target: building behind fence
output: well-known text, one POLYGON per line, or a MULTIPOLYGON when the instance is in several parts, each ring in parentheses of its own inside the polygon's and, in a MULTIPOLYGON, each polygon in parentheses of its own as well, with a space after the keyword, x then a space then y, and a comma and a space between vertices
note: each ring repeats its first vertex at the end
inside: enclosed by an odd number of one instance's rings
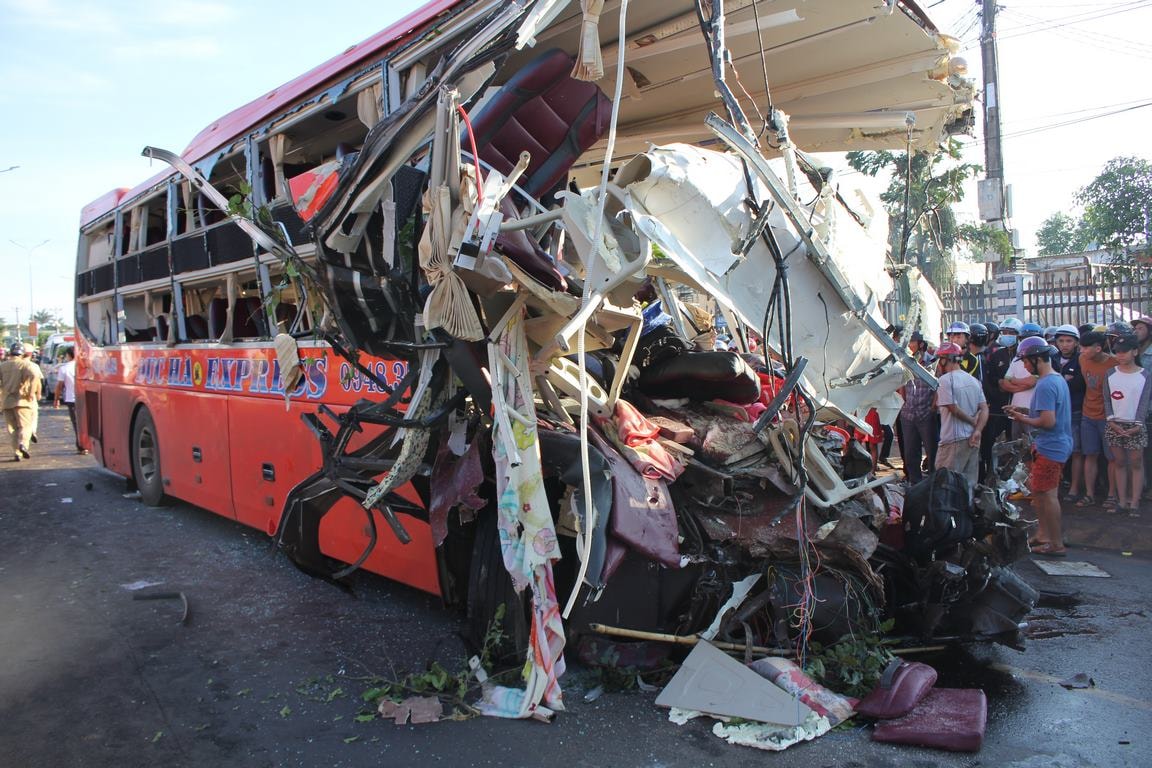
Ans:
MULTIPOLYGON (((1011 315, 1044 326, 1068 324, 1078 325, 1089 323, 1105 325, 1118 320, 1130 321, 1139 316, 1152 316, 1152 266, 1146 262, 1126 268, 1117 274, 1115 257, 1107 251, 1096 250, 1081 253, 1038 256, 1020 260, 1020 270, 998 274, 995 282, 964 284, 946 287, 939 291, 944 307, 943 328, 956 319, 971 323, 991 319, 998 322, 1011 315)), ((891 323, 899 322, 901 309, 893 297, 884 303, 884 313, 891 323)))

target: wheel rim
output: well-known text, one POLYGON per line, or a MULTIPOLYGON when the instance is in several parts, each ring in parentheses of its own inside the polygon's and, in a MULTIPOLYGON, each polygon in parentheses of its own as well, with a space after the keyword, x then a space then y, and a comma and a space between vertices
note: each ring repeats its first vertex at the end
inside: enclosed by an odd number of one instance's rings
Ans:
POLYGON ((145 426, 140 430, 137 448, 137 462, 142 482, 150 486, 157 473, 156 444, 154 434, 149 426, 145 426))

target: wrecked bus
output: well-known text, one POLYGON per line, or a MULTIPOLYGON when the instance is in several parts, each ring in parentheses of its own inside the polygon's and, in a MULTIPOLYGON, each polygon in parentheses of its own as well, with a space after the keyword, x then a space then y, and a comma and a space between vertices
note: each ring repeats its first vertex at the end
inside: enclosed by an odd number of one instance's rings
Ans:
POLYGON ((599 627, 690 636, 714 623, 713 638, 782 649, 851 632, 876 632, 886 618, 907 638, 993 638, 1012 643, 1035 595, 1008 567, 1027 549, 1025 525, 998 489, 957 487, 948 477, 907 498, 846 445, 843 436, 872 407, 890 420, 900 405, 896 389, 912 377, 936 383, 888 334, 879 304, 896 289, 905 299, 906 324, 937 336, 940 302, 916 272, 891 267, 885 255, 887 217, 868 196, 810 152, 887 147, 931 151, 943 137, 970 125, 973 92, 954 43, 911 1, 477 2, 439 0, 202 131, 181 155, 148 146, 143 153, 171 167, 135 189, 112 192, 83 209, 77 283, 80 422, 101 464, 133 480, 148 504, 178 497, 269 532, 299 568, 340 585, 359 567, 464 604, 476 640, 496 615, 525 663, 525 688, 490 690, 483 705, 490 713, 525 718, 559 709, 565 647, 599 627), (719 324, 733 333, 733 350, 712 348, 719 324))

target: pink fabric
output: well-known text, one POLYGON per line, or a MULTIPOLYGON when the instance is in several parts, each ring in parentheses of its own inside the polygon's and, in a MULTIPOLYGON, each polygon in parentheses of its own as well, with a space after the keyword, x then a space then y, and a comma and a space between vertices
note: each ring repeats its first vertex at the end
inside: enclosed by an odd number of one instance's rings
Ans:
POLYGON ((682 462, 670 453, 656 439, 660 429, 629 403, 621 399, 617 401, 613 419, 597 418, 597 423, 609 439, 629 462, 634 467, 647 478, 673 481, 685 470, 682 462))

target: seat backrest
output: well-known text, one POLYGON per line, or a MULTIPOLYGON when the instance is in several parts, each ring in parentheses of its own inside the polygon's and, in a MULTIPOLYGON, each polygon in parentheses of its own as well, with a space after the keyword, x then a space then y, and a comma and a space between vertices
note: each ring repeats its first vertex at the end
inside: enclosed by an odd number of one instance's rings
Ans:
POLYGON ((226 298, 217 297, 210 301, 208 313, 208 337, 216 339, 222 335, 226 327, 228 303, 226 298))
POLYGON ((238 297, 234 313, 232 327, 234 338, 253 338, 267 335, 264 331, 265 323, 262 303, 259 297, 238 297))
POLYGON ((208 323, 202 315, 196 314, 191 314, 186 316, 185 321, 185 327, 187 332, 188 340, 203 340, 209 338, 209 332, 208 323))
POLYGON ((156 340, 164 342, 168 341, 168 320, 167 315, 161 314, 156 316, 154 320, 155 336, 156 340))
MULTIPOLYGON (((569 169, 579 156, 606 133, 610 123, 611 101, 595 83, 577 80, 570 75, 574 64, 574 58, 558 48, 543 53, 514 75, 473 119, 473 130, 480 159, 505 176, 514 168, 522 151, 531 152, 531 163, 517 184, 538 200, 565 180, 569 169)), ((469 149, 467 135, 462 138, 462 147, 469 149)))
POLYGON ((298 308, 296 304, 285 302, 281 302, 276 305, 275 316, 279 332, 287 332, 291 330, 292 325, 295 321, 298 312, 298 308))

